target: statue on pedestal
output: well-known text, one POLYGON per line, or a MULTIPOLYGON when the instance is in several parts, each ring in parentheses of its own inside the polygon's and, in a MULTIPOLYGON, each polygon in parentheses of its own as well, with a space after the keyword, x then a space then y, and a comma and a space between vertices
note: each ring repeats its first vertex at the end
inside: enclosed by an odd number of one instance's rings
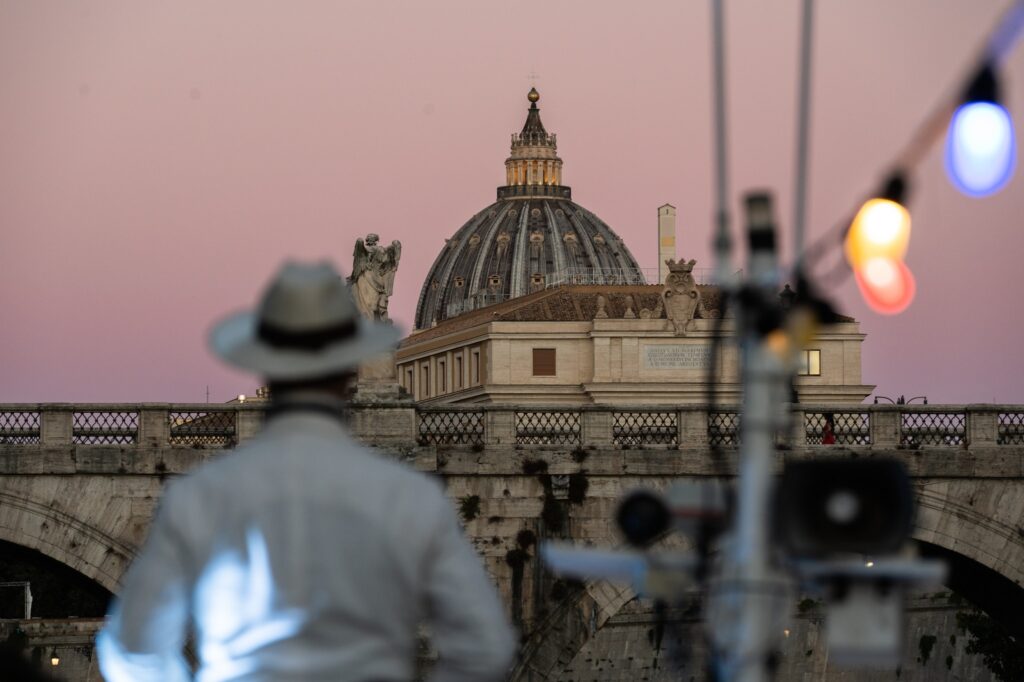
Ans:
MULTIPOLYGON (((361 314, 367 319, 388 322, 388 303, 393 290, 395 276, 401 255, 401 243, 395 239, 390 246, 379 245, 379 235, 370 233, 364 239, 357 239, 355 245, 352 272, 348 279, 357 306, 361 314)), ((390 402, 403 399, 397 381, 394 351, 390 351, 370 358, 360 364, 353 402, 390 402)))
POLYGON ((387 247, 379 245, 379 235, 370 233, 365 240, 357 238, 354 251, 352 273, 348 279, 358 308, 365 317, 374 320, 388 320, 388 301, 393 292, 394 280, 401 254, 401 243, 396 239, 387 247))

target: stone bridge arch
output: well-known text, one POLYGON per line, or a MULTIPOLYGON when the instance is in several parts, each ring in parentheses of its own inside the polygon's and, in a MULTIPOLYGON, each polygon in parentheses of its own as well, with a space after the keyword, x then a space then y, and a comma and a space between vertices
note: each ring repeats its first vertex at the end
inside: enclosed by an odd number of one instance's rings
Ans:
POLYGON ((111 499, 109 513, 110 527, 104 528, 86 515, 80 515, 47 497, 22 490, 0 490, 0 539, 24 547, 35 550, 73 569, 113 593, 117 592, 121 577, 135 553, 135 547, 117 535, 118 503, 111 499))
POLYGON ((914 539, 940 547, 974 561, 1006 578, 1019 586, 1024 584, 1024 519, 1019 511, 1024 508, 1024 483, 1015 480, 997 479, 951 479, 920 482, 917 487, 917 516, 913 535, 914 539))
MULTIPOLYGON (((1004 479, 937 479, 917 481, 917 514, 912 538, 921 543, 939 548, 939 552, 924 552, 933 555, 962 557, 1003 579, 997 589, 1014 591, 1012 602, 1024 605, 1024 521, 1018 510, 1024 508, 1024 482, 1004 479)), ((601 581, 591 581, 568 597, 544 618, 524 644, 520 660, 509 679, 515 682, 533 682, 556 679, 603 625, 636 596, 630 588, 601 581)), ((1003 609, 1004 613, 993 610, 989 613, 1012 630, 1020 631, 1023 619, 1007 623, 1002 617, 1014 609, 1003 609)), ((973 600, 983 607, 983 600, 973 600)))

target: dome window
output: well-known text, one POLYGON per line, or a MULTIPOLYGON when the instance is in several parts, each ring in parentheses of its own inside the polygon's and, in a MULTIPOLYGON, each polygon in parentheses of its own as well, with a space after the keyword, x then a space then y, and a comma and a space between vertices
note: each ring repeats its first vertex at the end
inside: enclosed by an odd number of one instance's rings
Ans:
POLYGON ((500 289, 501 285, 501 278, 498 274, 493 274, 488 277, 488 288, 494 290, 500 289))
POLYGON ((460 276, 454 278, 454 286, 457 288, 461 288, 464 286, 464 282, 465 282, 464 278, 460 276))

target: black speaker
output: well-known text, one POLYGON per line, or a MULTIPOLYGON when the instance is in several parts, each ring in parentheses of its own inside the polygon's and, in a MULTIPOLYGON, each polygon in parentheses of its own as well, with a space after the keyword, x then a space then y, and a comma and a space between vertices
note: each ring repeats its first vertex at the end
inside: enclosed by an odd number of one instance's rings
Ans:
POLYGON ((877 556, 896 553, 911 535, 914 510, 913 490, 906 469, 900 461, 888 459, 865 460, 826 459, 788 462, 776 490, 773 522, 775 538, 793 558, 820 558, 830 555, 849 553, 877 556))
POLYGON ((617 523, 627 542, 636 547, 644 547, 650 544, 669 529, 671 522, 670 510, 661 496, 647 490, 639 490, 630 494, 620 503, 616 517, 617 523))

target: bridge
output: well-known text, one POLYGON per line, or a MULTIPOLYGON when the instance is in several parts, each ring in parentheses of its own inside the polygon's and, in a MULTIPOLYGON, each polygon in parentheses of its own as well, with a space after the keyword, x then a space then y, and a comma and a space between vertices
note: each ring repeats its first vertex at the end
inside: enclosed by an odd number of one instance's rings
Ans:
MULTIPOLYGON (((574 679, 577 671, 628 665, 610 655, 623 632, 646 633, 650 620, 627 589, 602 583, 576 585, 560 582, 540 568, 535 544, 546 538, 571 539, 600 546, 620 544, 611 520, 618 498, 636 486, 663 487, 675 479, 735 475, 740 418, 736 406, 421 407, 399 402, 353 406, 349 419, 356 436, 419 469, 440 476, 464 521, 466 531, 504 597, 510 614, 525 634, 523 656, 511 680, 574 679)), ((265 404, 0 404, 0 541, 40 560, 40 571, 71 569, 84 583, 112 593, 144 537, 165 481, 255 436, 263 422, 265 404)), ((790 428, 778 434, 778 466, 791 457, 895 457, 906 464, 917 489, 919 507, 913 535, 923 552, 946 558, 954 567, 948 585, 1016 632, 1024 631, 1024 512, 1024 405, 887 405, 825 406, 794 405, 790 428), (836 444, 821 444, 826 417, 833 421, 836 444)), ((30 644, 48 661, 51 652, 89 649, 80 643, 100 625, 97 617, 67 620, 78 613, 21 622, 30 644)), ((793 638, 794 663, 802 672, 826 666, 827 651, 803 647, 818 631, 813 606, 795 614, 802 639, 793 638)), ((68 654, 60 665, 95 666, 68 654)), ((966 658, 956 666, 977 665, 966 658)))

